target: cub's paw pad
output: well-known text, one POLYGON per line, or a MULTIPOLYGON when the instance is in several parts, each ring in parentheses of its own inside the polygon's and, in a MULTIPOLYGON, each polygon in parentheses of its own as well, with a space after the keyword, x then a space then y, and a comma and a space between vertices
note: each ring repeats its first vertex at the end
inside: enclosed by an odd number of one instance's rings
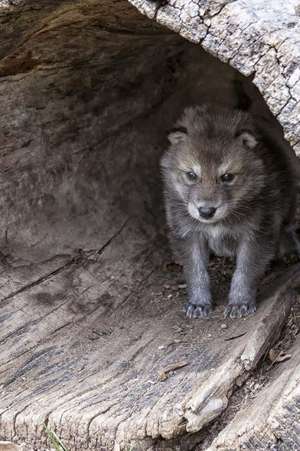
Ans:
POLYGON ((199 305, 188 303, 187 303, 184 309, 187 317, 191 319, 200 318, 209 318, 210 315, 212 311, 212 309, 211 305, 199 305))
POLYGON ((249 315, 255 313, 257 307, 253 304, 230 304, 232 305, 228 305, 225 309, 224 316, 228 318, 228 317, 233 318, 241 318, 249 315))

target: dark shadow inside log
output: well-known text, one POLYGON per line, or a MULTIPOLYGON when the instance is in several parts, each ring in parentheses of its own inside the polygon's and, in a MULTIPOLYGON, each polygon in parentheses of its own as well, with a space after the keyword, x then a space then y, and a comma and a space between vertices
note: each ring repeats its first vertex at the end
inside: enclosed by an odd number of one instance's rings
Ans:
POLYGON ((18 35, 4 23, 3 30, 7 32, 7 44, 2 50, 0 95, 2 99, 1 130, 1 246, 4 254, 17 255, 27 260, 38 260, 78 249, 100 248, 129 219, 138 223, 137 234, 156 235, 164 223, 158 159, 166 145, 166 133, 185 106, 209 101, 232 106, 245 106, 244 91, 252 98, 251 108, 269 120, 271 114, 255 87, 231 68, 205 53, 198 47, 140 17, 134 10, 120 3, 116 25, 103 6, 94 11, 94 24, 91 17, 93 12, 79 7, 74 11, 61 7, 53 14, 54 2, 48 2, 48 6, 32 12, 29 6, 24 12, 21 7, 10 13, 10 21, 15 16, 20 28, 18 35), (28 17, 31 13, 38 22, 29 40, 24 40, 29 31, 28 17))

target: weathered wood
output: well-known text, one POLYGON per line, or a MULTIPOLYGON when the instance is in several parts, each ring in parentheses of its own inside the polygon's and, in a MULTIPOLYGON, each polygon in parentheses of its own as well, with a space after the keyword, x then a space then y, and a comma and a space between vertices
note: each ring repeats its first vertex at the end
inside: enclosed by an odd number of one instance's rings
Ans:
MULTIPOLYGON (((222 305, 226 302, 228 275, 222 260, 216 260, 211 267, 218 304, 212 321, 186 321, 182 311, 185 295, 181 288, 182 274, 164 266, 170 259, 166 245, 158 166, 158 160, 165 143, 166 131, 185 105, 210 100, 233 106, 239 101, 234 82, 239 79, 250 91, 255 106, 263 117, 271 117, 268 108, 250 81, 187 41, 143 17, 126 1, 96 0, 60 1, 17 0, 0 2, 0 123, 1 261, 0 284, 0 380, 1 392, 0 415, 0 438, 28 444, 26 451, 50 449, 42 425, 52 427, 71 450, 94 449, 116 450, 190 449, 197 438, 195 433, 224 410, 236 381, 245 378, 276 337, 286 318, 294 298, 287 288, 299 279, 299 267, 292 268, 265 297, 256 316, 243 320, 224 322, 222 305)), ((204 44, 217 34, 221 12, 214 17, 204 44)), ((291 132, 282 118, 287 118, 285 106, 279 116, 294 145, 297 126, 291 132)), ((169 5, 158 10, 157 18, 162 22, 161 13, 168 14, 176 9, 169 5)), ((182 34, 187 24, 182 4, 182 34)), ((264 67, 256 64, 258 81, 264 67)), ((230 50, 231 36, 223 37, 230 50)), ((281 84, 275 84, 275 91, 281 93, 281 84)), ((293 112, 288 116, 293 124, 293 112)))
POLYGON ((231 391, 236 381, 254 366, 277 335, 289 311, 293 297, 285 295, 286 289, 300 276, 298 265, 279 281, 279 286, 260 307, 258 314, 246 320, 227 321, 227 328, 223 330, 223 307, 218 305, 212 321, 189 322, 182 313, 183 296, 177 288, 182 274, 161 271, 163 256, 145 248, 134 254, 123 244, 131 230, 129 224, 103 253, 83 254, 71 264, 43 281, 16 294, 1 303, 1 317, 5 325, 1 332, 1 434, 7 438, 34 444, 41 450, 46 439, 43 430, 44 421, 58 434, 72 450, 104 448, 109 450, 134 446, 138 449, 150 449, 153 439, 173 439, 182 433, 198 431, 226 408, 231 391), (186 366, 177 370, 163 382, 159 376, 165 367, 180 360, 188 362, 186 366), (112 279, 111 266, 119 267, 120 278, 112 279), (241 336, 233 340, 225 340, 236 336, 241 336))
POLYGON ((300 449, 300 390, 300 341, 299 337, 290 351, 292 356, 290 361, 280 364, 267 387, 245 408, 241 410, 231 423, 224 429, 214 441, 207 451, 222 451, 246 449, 249 450, 257 450, 272 449, 272 446, 279 450, 296 450, 300 449))
POLYGON ((21 447, 10 442, 2 441, 0 441, 0 451, 22 451, 22 449, 21 447))
POLYGON ((293 146, 296 152, 300 154, 300 18, 299 2, 295 0, 275 0, 270 3, 262 2, 246 2, 242 0, 204 0, 197 2, 190 0, 172 0, 160 7, 160 2, 150 2, 146 0, 128 0, 144 14, 178 33, 185 38, 202 46, 206 50, 221 60, 230 64, 243 74, 251 77, 265 99, 270 109, 283 126, 286 137, 293 146))

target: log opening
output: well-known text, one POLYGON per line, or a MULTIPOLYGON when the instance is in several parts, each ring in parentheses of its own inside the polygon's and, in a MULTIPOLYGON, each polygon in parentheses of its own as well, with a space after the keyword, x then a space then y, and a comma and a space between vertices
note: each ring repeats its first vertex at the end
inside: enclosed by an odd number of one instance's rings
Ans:
MULTIPOLYGON (((252 107, 269 120, 270 113, 264 101, 250 80, 190 42, 144 18, 126 1, 86 1, 24 0, 11 5, 0 1, 0 33, 3 44, 0 49, 1 225, 1 296, 0 321, 3 325, 0 337, 2 402, 0 414, 0 437, 26 443, 41 450, 48 447, 42 424, 50 424, 74 451, 102 446, 107 450, 128 449, 130 443, 142 450, 155 446, 173 449, 180 435, 183 449, 188 450, 197 437, 186 433, 198 431, 225 408, 235 380, 247 371, 241 357, 256 361, 261 355, 261 344, 254 343, 254 351, 248 349, 245 323, 237 322, 222 332, 222 308, 217 310, 214 325, 191 326, 180 311, 186 293, 180 288, 182 275, 163 266, 171 260, 167 247, 158 161, 166 142, 166 133, 186 105, 211 101, 234 106, 242 101, 238 87, 243 86, 253 101, 252 107), (186 364, 165 381, 158 380, 158 375, 172 364, 188 360, 186 364), (229 375, 222 384, 216 374, 208 387, 206 383, 214 367, 229 375), (201 390, 207 390, 213 398, 212 405, 201 397, 201 390), (223 340, 232 336, 241 336, 241 342, 223 340)), ((261 333, 259 327, 270 314, 270 307, 278 310, 264 339, 271 343, 289 311, 278 307, 278 294, 274 294, 256 319, 247 321, 247 327, 261 333)), ((227 271, 217 291, 222 305, 227 279, 227 271)), ((224 274, 223 262, 219 262, 214 274, 224 274)), ((276 129, 280 130, 275 119, 270 118, 276 129)))

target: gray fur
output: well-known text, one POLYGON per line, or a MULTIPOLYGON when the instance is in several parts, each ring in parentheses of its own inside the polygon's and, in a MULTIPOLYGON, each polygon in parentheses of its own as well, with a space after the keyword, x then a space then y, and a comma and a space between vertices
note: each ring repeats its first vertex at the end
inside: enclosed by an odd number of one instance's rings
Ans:
POLYGON ((278 251, 281 236, 286 235, 295 212, 295 184, 292 168, 284 152, 264 135, 262 130, 258 130, 250 114, 236 110, 228 110, 205 105, 186 109, 169 137, 170 145, 161 160, 161 165, 165 189, 165 205, 171 240, 175 251, 182 261, 188 289, 188 303, 186 307, 186 315, 191 318, 208 316, 212 308, 212 304, 207 267, 210 251, 221 256, 236 256, 236 269, 233 276, 229 296, 229 301, 225 314, 231 317, 240 317, 256 311, 256 294, 258 281, 264 273, 269 263, 278 251), (206 218, 201 215, 216 208, 213 217, 206 218))

